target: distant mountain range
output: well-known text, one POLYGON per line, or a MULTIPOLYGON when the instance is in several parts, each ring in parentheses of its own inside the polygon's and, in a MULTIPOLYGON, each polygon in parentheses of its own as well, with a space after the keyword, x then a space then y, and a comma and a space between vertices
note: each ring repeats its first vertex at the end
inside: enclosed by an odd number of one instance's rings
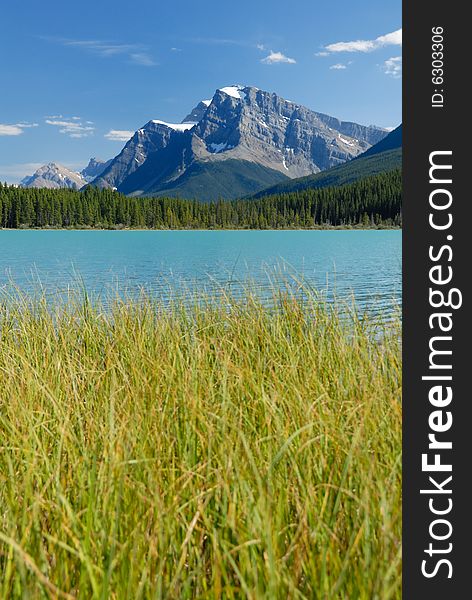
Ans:
POLYGON ((362 157, 366 157, 397 149, 402 148, 402 125, 400 124, 397 128, 390 132, 388 135, 375 145, 363 153, 362 157))
POLYGON ((91 158, 87 166, 81 172, 75 172, 55 162, 51 162, 39 168, 33 175, 23 178, 20 183, 21 187, 34 188, 40 188, 57 189, 61 188, 80 189, 100 175, 106 167, 110 164, 112 159, 105 161, 95 158, 91 158))
POLYGON ((289 185, 291 180, 314 175, 350 161, 380 142, 389 138, 387 130, 373 126, 364 126, 315 112, 279 96, 253 87, 237 85, 218 89, 210 100, 203 100, 179 123, 174 124, 152 119, 135 133, 116 157, 106 162, 93 159, 79 175, 54 163, 44 166, 31 177, 24 179, 20 184, 30 187, 81 187, 87 184, 103 188, 115 189, 130 196, 178 196, 206 201, 223 197, 227 199, 253 195, 270 186, 289 185))
POLYGON ((210 101, 201 101, 179 125, 152 120, 138 130, 125 146, 122 151, 92 184, 101 187, 109 187, 133 196, 146 195, 177 196, 211 200, 219 197, 234 198, 257 192, 267 186, 291 178, 318 172, 355 157, 386 136, 388 131, 373 126, 367 127, 337 119, 308 109, 274 94, 253 87, 232 86, 218 89, 210 101))
POLYGON ((54 189, 63 188, 80 189, 86 183, 80 174, 72 171, 61 165, 51 162, 39 168, 33 175, 21 179, 20 185, 24 187, 33 188, 45 188, 54 189))
POLYGON ((402 125, 400 125, 379 142, 364 153, 352 160, 340 165, 319 173, 300 178, 297 178, 266 188, 252 197, 256 198, 276 194, 290 193, 312 188, 346 185, 367 177, 401 168, 402 164, 402 125))
POLYGON ((99 176, 109 166, 113 159, 110 159, 106 161, 94 157, 90 159, 90 160, 87 166, 80 173, 85 182, 89 183, 99 176))

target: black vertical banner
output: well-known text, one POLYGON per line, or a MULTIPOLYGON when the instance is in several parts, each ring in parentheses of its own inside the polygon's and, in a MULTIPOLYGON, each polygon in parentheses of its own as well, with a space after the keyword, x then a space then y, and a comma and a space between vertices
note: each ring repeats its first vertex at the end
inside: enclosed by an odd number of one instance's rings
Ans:
POLYGON ((403 136, 404 218, 403 241, 404 318, 403 545, 403 597, 408 600, 470 598, 472 523, 472 450, 472 401, 468 379, 472 373, 470 300, 466 285, 472 276, 471 189, 466 180, 472 172, 472 140, 470 88, 470 24, 466 16, 467 3, 434 0, 424 3, 411 1, 403 3, 403 136))

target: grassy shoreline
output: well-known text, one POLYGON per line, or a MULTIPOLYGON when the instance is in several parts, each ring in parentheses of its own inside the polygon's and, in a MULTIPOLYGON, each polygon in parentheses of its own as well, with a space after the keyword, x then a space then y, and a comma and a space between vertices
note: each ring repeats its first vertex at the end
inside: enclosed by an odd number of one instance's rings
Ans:
POLYGON ((62 306, 24 296, 0 302, 0 505, 0 597, 5 598, 319 598, 401 598, 401 363, 399 318, 385 323, 331 306, 312 296, 303 301, 281 296, 270 310, 251 297, 235 301, 225 296, 202 305, 161 307, 143 298, 139 304, 118 302, 104 310, 85 301, 62 306))
POLYGON ((268 228, 261 229, 245 228, 189 228, 153 228, 111 227, 107 228, 89 227, 72 227, 68 228, 62 227, 30 227, 8 228, 0 228, 0 231, 329 231, 333 230, 348 231, 369 231, 402 230, 402 226, 375 226, 371 227, 357 226, 348 227, 344 226, 315 226, 302 228, 300 227, 268 228))

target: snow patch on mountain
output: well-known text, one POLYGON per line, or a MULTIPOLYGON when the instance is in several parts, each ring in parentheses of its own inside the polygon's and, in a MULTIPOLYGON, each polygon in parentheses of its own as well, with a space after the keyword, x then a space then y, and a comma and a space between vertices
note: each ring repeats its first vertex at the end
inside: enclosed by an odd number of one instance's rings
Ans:
POLYGON ((233 85, 235 86, 230 86, 221 88, 218 90, 234 98, 242 100, 245 100, 247 94, 243 91, 245 87, 238 85, 233 85))
POLYGON ((152 120, 152 123, 164 125, 173 130, 183 132, 193 128, 194 127, 196 123, 195 122, 185 123, 175 124, 169 123, 159 120, 152 120))
POLYGON ((214 153, 218 153, 223 151, 225 150, 229 150, 234 148, 234 146, 229 145, 226 143, 210 143, 208 146, 209 150, 214 153))
MULTIPOLYGON (((338 133, 338 138, 345 144, 349 146, 355 146, 355 143, 351 140, 349 140, 344 138, 339 134, 338 133)), ((356 143, 359 140, 355 140, 356 143)))

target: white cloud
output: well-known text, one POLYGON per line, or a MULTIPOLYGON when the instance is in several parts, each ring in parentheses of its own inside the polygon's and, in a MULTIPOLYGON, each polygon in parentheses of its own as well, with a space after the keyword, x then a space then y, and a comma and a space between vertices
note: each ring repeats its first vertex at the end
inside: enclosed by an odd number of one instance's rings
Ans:
POLYGON ((279 52, 275 52, 271 51, 269 55, 261 60, 262 63, 267 64, 275 64, 280 63, 293 64, 297 63, 295 59, 287 57, 283 53, 279 52))
POLYGON ((4 180, 5 178, 10 181, 17 180, 32 174, 39 168, 41 167, 43 163, 19 163, 15 164, 5 165, 0 165, 0 180, 4 180))
POLYGON ((88 124, 84 124, 80 121, 77 121, 78 117, 72 117, 67 119, 61 118, 46 118, 45 123, 52 126, 58 127, 60 133, 65 134, 74 139, 78 139, 92 136, 95 130, 95 128, 88 124))
POLYGON ((187 38, 183 40, 190 43, 210 45, 230 45, 244 47, 254 47, 254 43, 246 40, 239 39, 225 38, 203 37, 195 37, 193 38, 187 38))
POLYGON ((324 50, 330 53, 347 52, 361 52, 365 53, 373 51, 377 49, 392 45, 401 46, 402 44, 402 28, 393 32, 378 37, 373 40, 359 40, 344 42, 339 42, 327 45, 324 50))
POLYGON ((120 56, 127 59, 127 63, 149 67, 154 66, 157 64, 149 53, 149 47, 142 44, 130 43, 111 42, 103 40, 80 40, 46 37, 47 40, 64 45, 64 46, 77 48, 94 54, 102 58, 111 58, 120 56))
POLYGON ((118 141, 123 142, 127 141, 134 135, 135 131, 121 130, 115 130, 113 129, 104 135, 105 138, 111 141, 118 141))
POLYGON ((23 133, 23 129, 17 125, 0 124, 0 136, 17 136, 22 134, 23 133))
POLYGON ((392 57, 386 60, 383 64, 383 69, 386 74, 395 78, 400 78, 402 73, 402 59, 401 55, 396 57, 392 57))
POLYGON ((380 47, 390 45, 397 45, 402 46, 402 29, 400 29, 383 36, 378 37, 375 41, 379 44, 380 47))
POLYGON ((315 56, 318 57, 324 57, 329 56, 329 52, 325 51, 322 51, 315 53, 315 56))
POLYGON ((341 63, 336 63, 338 64, 334 64, 329 67, 332 70, 344 70, 348 67, 346 65, 341 63))
POLYGON ((136 52, 129 55, 130 63, 139 65, 144 66, 154 66, 157 64, 147 53, 141 52, 136 52))
POLYGON ((24 133, 24 129, 38 127, 38 123, 21 122, 14 124, 0 124, 0 136, 16 136, 20 135, 24 133))

